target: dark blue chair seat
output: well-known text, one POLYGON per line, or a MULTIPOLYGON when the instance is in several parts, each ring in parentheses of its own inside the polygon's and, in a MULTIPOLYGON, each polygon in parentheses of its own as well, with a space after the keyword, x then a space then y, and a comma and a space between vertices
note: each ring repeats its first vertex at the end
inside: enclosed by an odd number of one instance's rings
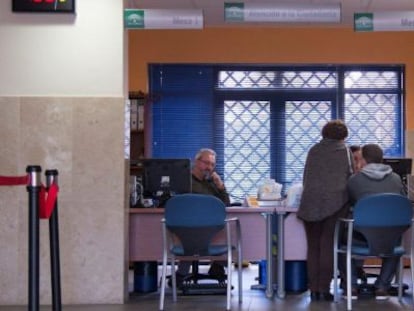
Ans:
POLYGON ((164 303, 167 269, 167 265, 170 264, 171 268, 173 302, 177 301, 175 269, 175 261, 180 258, 196 261, 200 260, 204 258, 209 259, 216 257, 218 259, 226 258, 227 266, 227 299, 226 310, 230 310, 231 306, 231 281, 233 257, 236 258, 238 269, 238 292, 239 304, 242 300, 242 281, 241 232, 240 224, 237 218, 226 219, 226 208, 223 202, 217 198, 211 195, 195 194, 184 194, 174 196, 167 201, 162 222, 163 248, 163 257, 161 287, 159 309, 164 311, 164 303), (215 242, 215 239, 220 233, 224 233, 225 237, 224 242, 215 242), (235 237, 232 239, 232 232, 236 232, 235 237))
MULTIPOLYGON (((334 290, 334 301, 338 302, 338 257, 341 254, 346 256, 346 291, 351 294, 351 258, 360 258, 377 257, 381 258, 390 257, 399 257, 398 295, 400 301, 402 298, 402 282, 403 256, 407 255, 408 251, 403 245, 403 235, 408 229, 412 227, 413 207, 411 201, 405 196, 393 193, 382 193, 369 195, 359 200, 354 207, 352 218, 340 218, 336 224, 334 236, 334 280, 333 284, 334 290), (366 242, 354 238, 354 234, 362 235, 366 242)), ((411 273, 412 283, 414 280, 413 264, 414 262, 414 254, 413 247, 410 247, 409 253, 411 262, 411 273)), ((352 310, 352 296, 347 294, 347 310, 352 310)), ((413 245, 414 239, 414 231, 411 230, 409 245, 413 245)))
MULTIPOLYGON (((352 246, 351 249, 351 254, 354 256, 358 256, 369 257, 371 256, 370 251, 368 247, 360 246, 352 246)), ((392 251, 393 256, 401 256, 406 254, 406 249, 402 246, 398 246, 394 247, 393 252, 392 251)), ((343 253, 346 253, 347 249, 347 247, 345 246, 341 246, 339 251, 343 253)), ((378 255, 374 257, 384 257, 385 255, 378 254, 378 255)))

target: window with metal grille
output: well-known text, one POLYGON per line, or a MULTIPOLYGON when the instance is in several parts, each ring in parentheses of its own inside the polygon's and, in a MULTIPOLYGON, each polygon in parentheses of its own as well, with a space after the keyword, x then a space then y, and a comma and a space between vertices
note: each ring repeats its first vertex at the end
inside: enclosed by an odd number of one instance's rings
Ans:
POLYGON ((401 71, 397 70, 382 70, 375 71, 371 69, 366 71, 356 70, 344 71, 344 119, 348 126, 350 131, 349 140, 355 144, 372 143, 379 143, 384 150, 385 156, 394 157, 402 156, 404 151, 403 147, 404 143, 403 139, 404 127, 402 115, 404 113, 402 101, 401 71))
POLYGON ((404 117, 402 77, 404 68, 400 66, 263 66, 259 68, 250 66, 186 65, 150 65, 150 90, 160 99, 152 105, 153 137, 152 142, 153 157, 193 157, 199 148, 210 147, 217 151, 217 168, 234 200, 242 199, 246 194, 255 194, 259 184, 264 178, 272 178, 285 186, 284 190, 293 183, 301 180, 307 152, 312 145, 321 139, 320 130, 327 121, 336 118, 344 119, 349 128, 348 144, 378 143, 383 147, 386 156, 402 156, 404 151, 404 117))
POLYGON ((271 160, 270 119, 270 103, 265 101, 224 101, 224 178, 226 182, 226 186, 231 192, 233 196, 240 197, 257 189, 257 184, 265 176, 270 177, 271 160))
POLYGON ((330 120, 332 112, 331 103, 322 101, 318 102, 292 101, 286 102, 286 112, 285 116, 286 124, 286 129, 284 134, 286 138, 285 168, 281 168, 282 172, 284 169, 286 176, 285 183, 301 182, 304 165, 306 158, 307 152, 311 145, 320 139, 320 130, 326 122, 330 120))

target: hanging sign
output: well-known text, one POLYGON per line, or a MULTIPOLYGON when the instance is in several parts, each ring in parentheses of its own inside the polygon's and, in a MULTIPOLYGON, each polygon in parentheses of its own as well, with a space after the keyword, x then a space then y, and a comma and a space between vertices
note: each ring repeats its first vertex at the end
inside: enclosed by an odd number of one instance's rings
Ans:
POLYGON ((174 9, 170 10, 164 9, 124 9, 124 20, 125 28, 136 29, 203 29, 203 17, 202 10, 190 9, 174 9))
POLYGON ((313 4, 291 4, 265 3, 261 4, 257 3, 227 2, 229 3, 224 3, 224 14, 226 22, 284 22, 288 23, 307 22, 317 22, 315 23, 332 22, 336 23, 341 21, 341 15, 340 4, 315 5, 313 4))
POLYGON ((414 31, 414 11, 405 11, 397 12, 385 12, 363 13, 354 13, 354 30, 358 32, 383 31, 414 31))

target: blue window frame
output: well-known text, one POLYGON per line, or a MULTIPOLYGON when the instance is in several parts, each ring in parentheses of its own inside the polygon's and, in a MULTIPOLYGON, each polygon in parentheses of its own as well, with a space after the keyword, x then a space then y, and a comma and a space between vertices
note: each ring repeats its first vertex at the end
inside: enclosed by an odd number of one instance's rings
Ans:
POLYGON ((403 79, 404 67, 399 65, 385 66, 263 66, 155 64, 149 66, 150 92, 156 100, 152 105, 152 157, 165 158, 180 157, 193 158, 198 149, 205 147, 214 148, 218 154, 217 170, 222 176, 233 199, 240 199, 247 194, 255 194, 259 183, 265 178, 272 178, 286 187, 301 179, 307 152, 311 145, 320 140, 320 129, 328 120, 337 118, 344 119, 349 128, 348 144, 379 143, 384 149, 386 156, 404 156, 404 128, 403 79))

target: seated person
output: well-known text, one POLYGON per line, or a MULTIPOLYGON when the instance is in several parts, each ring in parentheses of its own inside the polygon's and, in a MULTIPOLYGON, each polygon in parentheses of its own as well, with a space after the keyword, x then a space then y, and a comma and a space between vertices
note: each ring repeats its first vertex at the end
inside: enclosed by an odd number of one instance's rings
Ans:
MULTIPOLYGON (((220 177, 215 171, 216 159, 216 155, 215 151, 211 149, 203 148, 196 154, 193 165, 192 172, 192 192, 195 193, 213 195, 215 196, 225 203, 226 207, 230 205, 230 200, 224 184, 220 177)), ((208 272, 211 277, 222 281, 226 279, 224 264, 225 263, 213 261, 208 272)), ((189 274, 190 268, 192 263, 188 261, 180 261, 176 273, 176 278, 178 287, 182 284, 184 278, 189 274)))
MULTIPOLYGON (((403 183, 399 175, 393 172, 391 166, 383 164, 383 152, 380 146, 376 144, 367 144, 362 147, 362 167, 360 171, 349 178, 347 186, 349 193, 350 199, 355 203, 364 196, 377 193, 392 193, 405 194, 403 183)), ((398 265, 398 257, 391 257, 389 258, 382 258, 382 263, 379 275, 374 284, 375 288, 375 294, 377 299, 386 299, 388 295, 388 290, 390 287, 398 265)), ((354 259, 352 265, 352 283, 353 291, 352 295, 355 295, 357 290, 356 267, 354 259)), ((340 261, 340 268, 343 276, 345 274, 345 256, 341 256, 340 261)), ((355 234, 354 237, 355 242, 366 242, 362 235, 355 234)))
MULTIPOLYGON (((362 149, 360 145, 352 145, 349 147, 352 154, 353 160, 353 172, 354 174, 359 172, 362 168, 362 149)), ((366 276, 364 271, 363 269, 364 263, 364 259, 360 260, 354 259, 354 262, 356 266, 356 272, 358 276, 358 278, 362 278, 366 281, 366 276)), ((343 283, 341 283, 341 286, 343 286, 343 283)))
POLYGON ((362 148, 358 145, 351 145, 350 148, 352 154, 353 160, 353 172, 356 173, 360 171, 362 167, 362 148))

